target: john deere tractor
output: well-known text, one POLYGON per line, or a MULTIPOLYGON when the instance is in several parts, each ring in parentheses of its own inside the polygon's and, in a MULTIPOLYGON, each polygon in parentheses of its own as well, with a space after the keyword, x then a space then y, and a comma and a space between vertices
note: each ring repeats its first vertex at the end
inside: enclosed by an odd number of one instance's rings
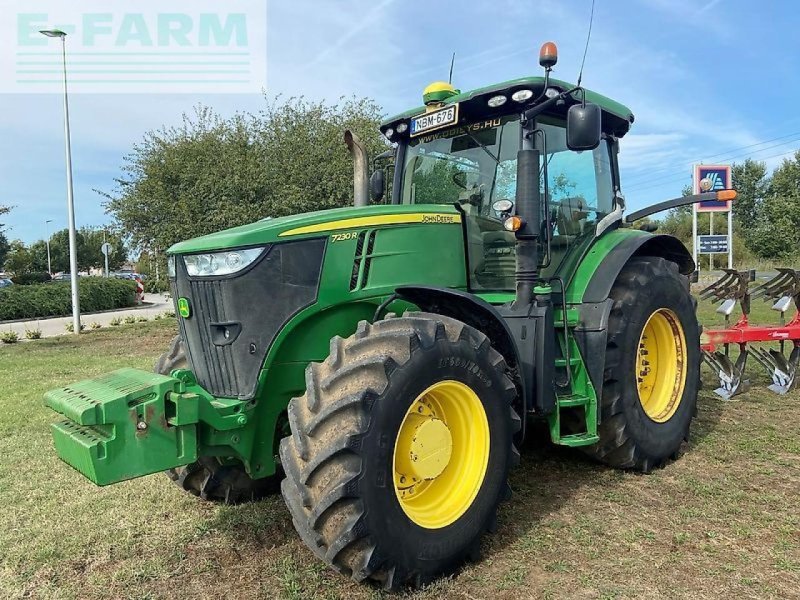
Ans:
POLYGON ((127 368, 46 393, 46 404, 64 417, 52 425, 58 455, 99 486, 163 471, 183 489, 206 500, 234 503, 257 499, 280 488, 299 535, 319 558, 346 576, 394 587, 424 583, 477 556, 482 534, 493 529, 499 502, 509 497, 508 472, 519 461, 519 449, 535 422, 546 423, 552 443, 576 448, 613 467, 647 472, 675 458, 689 434, 699 385, 699 332, 687 276, 695 270, 691 256, 677 239, 630 226, 637 219, 672 206, 730 196, 728 191, 672 200, 626 216, 618 168, 619 141, 634 123, 630 109, 601 95, 549 77, 556 60, 555 45, 545 44, 540 55, 544 76, 522 78, 463 93, 440 81, 424 90, 424 105, 386 120, 380 128, 392 149, 371 161, 353 135, 346 138, 355 155, 356 206, 264 220, 176 244, 169 251, 169 274, 181 331, 151 373, 127 368))

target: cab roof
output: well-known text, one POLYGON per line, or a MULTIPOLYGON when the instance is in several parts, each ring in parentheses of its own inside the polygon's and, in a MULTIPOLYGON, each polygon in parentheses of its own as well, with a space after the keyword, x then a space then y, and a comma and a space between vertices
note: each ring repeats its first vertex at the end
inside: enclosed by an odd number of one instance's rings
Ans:
MULTIPOLYGON (((453 95, 445 100, 442 105, 457 103, 471 107, 460 121, 469 121, 470 112, 475 119, 497 116, 521 111, 530 106, 530 102, 518 103, 511 101, 510 96, 517 91, 530 88, 534 93, 534 99, 543 92, 545 77, 524 77, 453 95), (485 103, 487 99, 500 93, 505 93, 510 99, 502 107, 492 108, 485 103)), ((629 108, 605 96, 585 89, 586 101, 599 105, 602 112, 602 129, 606 133, 621 137, 627 133, 634 120, 634 115, 629 108)), ((390 127, 396 129, 396 125, 426 111, 426 107, 422 105, 389 118, 382 122, 380 128, 383 133, 390 127)), ((548 86, 561 92, 574 88, 574 84, 551 78, 548 86)), ((556 113, 560 112, 557 108, 556 113)))

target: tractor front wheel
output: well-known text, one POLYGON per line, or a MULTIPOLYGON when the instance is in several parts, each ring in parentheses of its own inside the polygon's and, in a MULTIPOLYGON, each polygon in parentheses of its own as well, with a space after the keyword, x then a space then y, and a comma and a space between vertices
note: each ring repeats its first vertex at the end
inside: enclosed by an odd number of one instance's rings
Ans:
POLYGON ((600 408, 601 422, 598 428, 600 442, 585 449, 587 453, 612 466, 646 472, 677 456, 684 441, 688 441, 690 425, 695 413, 700 380, 699 328, 687 278, 681 275, 676 264, 659 257, 638 257, 631 260, 620 273, 610 294, 614 302, 609 321, 604 384, 600 408))
MULTIPOLYGON (((166 475, 177 485, 186 491, 205 500, 228 504, 236 504, 260 499, 278 491, 278 475, 255 480, 249 476, 241 462, 235 461, 226 462, 216 457, 201 457, 195 462, 166 471, 166 475)), ((153 371, 167 376, 175 369, 185 369, 189 368, 184 346, 180 336, 176 336, 171 342, 169 348, 157 361, 153 371)))
POLYGON ((485 335, 457 320, 433 314, 407 313, 403 317, 359 324, 356 333, 347 339, 333 338, 329 357, 323 363, 311 363, 306 370, 306 394, 289 402, 288 416, 292 435, 281 441, 280 456, 286 476, 281 490, 303 541, 327 564, 358 581, 370 578, 388 589, 422 584, 457 568, 466 558, 477 559, 481 536, 495 524, 497 506, 508 494, 507 473, 519 456, 511 441, 521 422, 510 405, 516 393, 504 360, 485 335))

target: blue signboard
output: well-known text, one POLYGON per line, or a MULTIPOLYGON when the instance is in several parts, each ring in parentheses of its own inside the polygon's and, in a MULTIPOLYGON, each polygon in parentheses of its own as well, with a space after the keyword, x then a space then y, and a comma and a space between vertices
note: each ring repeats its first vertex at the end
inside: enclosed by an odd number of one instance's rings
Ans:
MULTIPOLYGON (((696 165, 694 169, 694 193, 717 191, 732 188, 732 182, 731 169, 730 165, 696 165)), ((726 212, 731 210, 731 201, 708 201, 697 203, 696 208, 697 212, 726 212)))
POLYGON ((726 254, 729 252, 729 241, 727 235, 699 235, 699 254, 715 254, 719 253, 726 254))

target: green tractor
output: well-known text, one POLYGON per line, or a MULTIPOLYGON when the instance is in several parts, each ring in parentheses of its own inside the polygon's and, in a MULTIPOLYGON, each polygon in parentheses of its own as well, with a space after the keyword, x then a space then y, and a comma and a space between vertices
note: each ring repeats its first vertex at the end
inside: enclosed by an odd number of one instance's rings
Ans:
POLYGON ((58 456, 100 486, 163 471, 183 489, 206 500, 235 503, 257 499, 280 488, 300 537, 325 563, 356 580, 371 580, 389 588, 425 583, 477 556, 482 535, 494 527, 499 503, 509 497, 508 471, 519 461, 519 449, 537 421, 546 424, 553 443, 577 448, 612 467, 648 472, 675 458, 689 433, 699 387, 699 330, 687 277, 695 268, 690 254, 677 239, 630 227, 634 220, 672 206, 716 198, 712 192, 674 200, 625 216, 617 157, 620 141, 634 121, 630 110, 608 98, 550 77, 556 46, 546 43, 539 57, 545 76, 523 78, 463 93, 444 83, 431 84, 424 92, 424 105, 384 121, 380 129, 392 145, 368 178, 369 161, 357 139, 346 136, 355 157, 356 206, 260 221, 177 244, 169 250, 169 275, 181 333, 156 365, 155 374, 127 368, 46 393, 46 404, 64 417, 52 425, 58 456))

